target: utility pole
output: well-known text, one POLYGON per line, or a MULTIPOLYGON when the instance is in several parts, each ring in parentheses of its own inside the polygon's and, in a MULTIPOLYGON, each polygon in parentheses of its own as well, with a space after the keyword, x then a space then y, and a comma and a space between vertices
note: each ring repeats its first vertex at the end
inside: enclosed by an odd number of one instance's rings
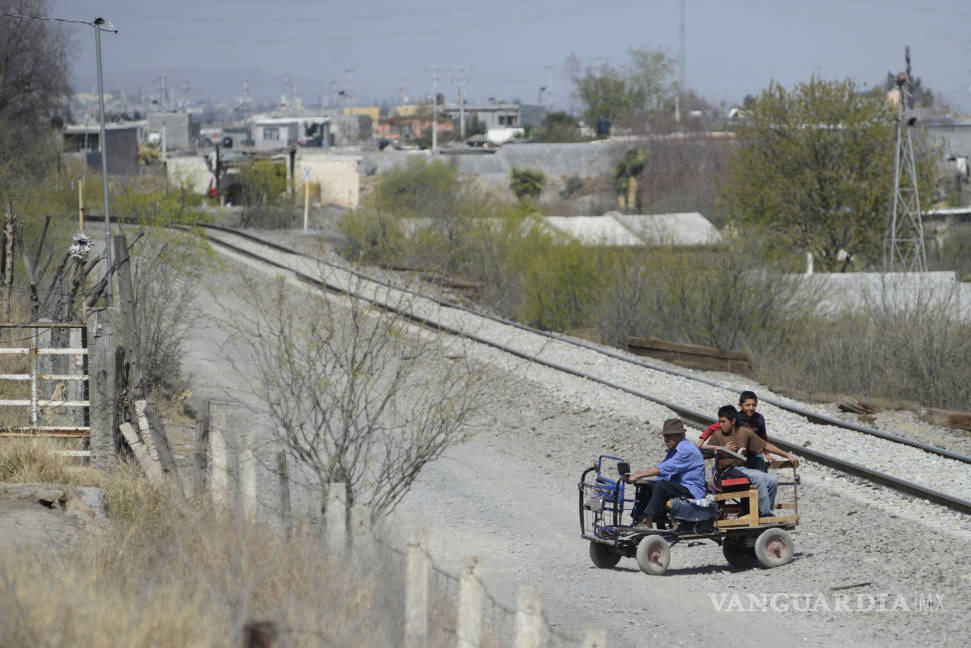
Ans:
POLYGON ((183 96, 182 109, 183 112, 187 112, 188 106, 188 99, 189 81, 184 79, 181 83, 181 88, 183 96))
POLYGON ((433 91, 432 95, 433 107, 432 142, 432 154, 434 155, 437 151, 437 125, 438 103, 437 95, 438 79, 438 67, 432 68, 433 74, 433 91))
POLYGON ((680 96, 685 86, 685 0, 680 0, 679 48, 678 71, 678 80, 676 89, 675 104, 675 122, 681 122, 680 107, 680 96))
POLYGON ((547 74, 548 78, 546 89, 548 95, 549 105, 549 109, 552 113, 553 109, 554 100, 553 93, 553 65, 546 65, 547 74))
POLYGON ((353 94, 351 90, 351 76, 354 69, 352 68, 346 68, 345 71, 346 78, 345 93, 345 98, 348 104, 352 106, 354 105, 353 94))
POLYGON ((106 135, 101 45, 101 29, 104 24, 109 30, 117 32, 112 24, 97 16, 93 22, 95 34, 98 90, 100 114, 100 135, 99 144, 101 156, 104 202, 103 206, 105 225, 105 261, 107 284, 108 305, 113 306, 113 294, 111 281, 112 271, 109 195, 107 158, 108 152, 106 135))
POLYGON ((243 101, 243 109, 244 115, 248 113, 248 104, 249 96, 248 98, 249 90, 249 81, 244 79, 242 83, 243 101))
POLYGON ((460 138, 464 141, 466 133, 466 125, 464 105, 465 104, 464 91, 464 67, 459 67, 458 88, 458 95, 460 118, 460 138))
POLYGON ((163 74, 161 78, 161 94, 159 103, 160 105, 160 109, 164 112, 169 112, 168 102, 167 75, 163 74))
POLYGON ((886 233, 884 239, 884 271, 889 272, 899 271, 915 273, 927 271, 926 254, 911 133, 916 117, 907 118, 907 113, 912 101, 912 78, 910 68, 910 54, 908 45, 905 49, 906 71, 899 74, 896 81, 898 101, 894 161, 895 165, 886 233))

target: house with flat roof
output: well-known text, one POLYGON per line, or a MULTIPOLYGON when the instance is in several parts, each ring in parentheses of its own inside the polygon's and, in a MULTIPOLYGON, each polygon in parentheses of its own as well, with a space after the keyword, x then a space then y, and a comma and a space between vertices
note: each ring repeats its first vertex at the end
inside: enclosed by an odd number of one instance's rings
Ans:
MULTIPOLYGON (((138 173, 138 145, 144 138, 145 121, 106 124, 107 166, 109 175, 132 175, 138 173)), ((65 126, 62 132, 62 151, 63 155, 83 160, 89 169, 100 173, 102 169, 101 157, 100 124, 76 124, 65 126)))

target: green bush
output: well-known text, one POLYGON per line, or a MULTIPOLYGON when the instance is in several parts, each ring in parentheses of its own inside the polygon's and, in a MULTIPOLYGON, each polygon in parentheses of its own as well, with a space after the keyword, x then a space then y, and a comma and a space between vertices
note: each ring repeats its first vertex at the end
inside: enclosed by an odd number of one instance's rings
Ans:
POLYGON ((514 166, 510 171, 510 187, 516 197, 521 201, 536 200, 545 188, 546 184, 546 178, 544 173, 537 169, 522 168, 514 166))
POLYGON ((536 236, 533 245, 520 247, 523 281, 524 302, 520 318, 527 323, 542 329, 561 330, 585 327, 588 323, 591 310, 597 298, 601 282, 598 255, 592 250, 584 247, 577 241, 561 241, 536 236))
POLYGON ((361 208, 346 213, 339 222, 339 228, 346 240, 341 253, 347 258, 359 262, 372 263, 380 265, 396 265, 400 263, 406 246, 406 241, 400 227, 400 217, 393 214, 366 208, 361 208))

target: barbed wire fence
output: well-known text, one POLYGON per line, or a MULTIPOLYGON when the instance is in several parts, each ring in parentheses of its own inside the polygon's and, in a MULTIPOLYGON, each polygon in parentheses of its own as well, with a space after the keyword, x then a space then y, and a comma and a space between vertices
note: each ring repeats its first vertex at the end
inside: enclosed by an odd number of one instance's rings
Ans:
MULTIPOLYGON (((459 648, 605 648, 607 644, 606 631, 599 627, 585 627, 582 636, 574 636, 556 627, 543 608, 540 588, 527 584, 518 585, 514 607, 505 603, 486 586, 480 557, 465 556, 458 574, 446 569, 435 558, 430 550, 427 529, 416 529, 404 540, 397 531, 390 531, 384 526, 373 528, 369 509, 356 505, 347 507, 344 483, 333 483, 328 490, 322 520, 323 546, 330 558, 362 574, 379 568, 403 574, 403 587, 397 586, 389 573, 383 593, 383 623, 395 619, 403 620, 403 627, 391 627, 392 645, 408 648, 426 648, 432 646, 455 646, 459 648)), ((215 423, 220 417, 213 416, 207 432, 209 487, 213 499, 224 502, 232 498, 231 489, 239 492, 241 511, 253 513, 261 507, 256 499, 256 470, 246 465, 258 461, 246 444, 227 444, 228 431, 215 423), (226 474, 236 475, 237 483, 233 489, 226 474), (235 459, 228 457, 235 445, 239 454, 235 459)), ((277 456, 275 461, 262 464, 278 483, 280 526, 285 534, 294 526, 290 503, 291 495, 285 459, 277 456)), ((337 645, 322 629, 280 628, 281 633, 318 637, 322 645, 337 645)))

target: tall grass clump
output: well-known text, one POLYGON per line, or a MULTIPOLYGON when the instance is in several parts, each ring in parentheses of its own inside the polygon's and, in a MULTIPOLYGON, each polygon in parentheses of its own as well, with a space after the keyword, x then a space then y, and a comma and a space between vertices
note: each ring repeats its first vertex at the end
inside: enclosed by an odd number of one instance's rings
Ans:
POLYGON ((971 325, 958 315, 954 295, 931 297, 924 295, 911 304, 892 304, 879 299, 865 299, 852 311, 817 317, 798 340, 780 353, 771 354, 764 365, 767 378, 775 384, 807 390, 843 393, 915 402, 927 406, 971 412, 971 325))
POLYGON ((736 247, 704 249, 690 251, 671 247, 619 251, 605 281, 600 301, 597 324, 605 341, 624 346, 628 336, 651 337, 730 350, 742 350, 753 354, 766 353, 789 344, 806 325, 815 307, 816 291, 773 267, 754 264, 746 250, 736 247))
MULTIPOLYGON (((241 646, 246 626, 253 621, 272 622, 280 646, 399 646, 404 634, 404 560, 399 551, 376 539, 399 536, 390 529, 355 534, 353 550, 338 557, 328 552, 321 540, 319 526, 296 523, 289 535, 270 523, 241 516, 233 506, 213 506, 206 497, 186 501, 164 485, 151 485, 133 466, 123 463, 106 472, 72 465, 68 459, 53 454, 55 443, 5 439, 0 445, 0 479, 105 488, 109 522, 84 527, 82 539, 76 546, 35 546, 0 552, 0 642, 0 646, 29 647, 91 646, 230 647, 241 646)), ((430 594, 435 620, 455 628, 455 587, 432 585, 430 594)), ((428 646, 452 646, 455 634, 433 631, 428 646)), ((482 629, 484 638, 493 630, 488 625, 482 629)))
POLYGON ((46 439, 15 438, 0 440, 0 481, 26 483, 33 482, 46 483, 64 483, 70 480, 70 472, 67 459, 54 453, 56 444, 46 439))

